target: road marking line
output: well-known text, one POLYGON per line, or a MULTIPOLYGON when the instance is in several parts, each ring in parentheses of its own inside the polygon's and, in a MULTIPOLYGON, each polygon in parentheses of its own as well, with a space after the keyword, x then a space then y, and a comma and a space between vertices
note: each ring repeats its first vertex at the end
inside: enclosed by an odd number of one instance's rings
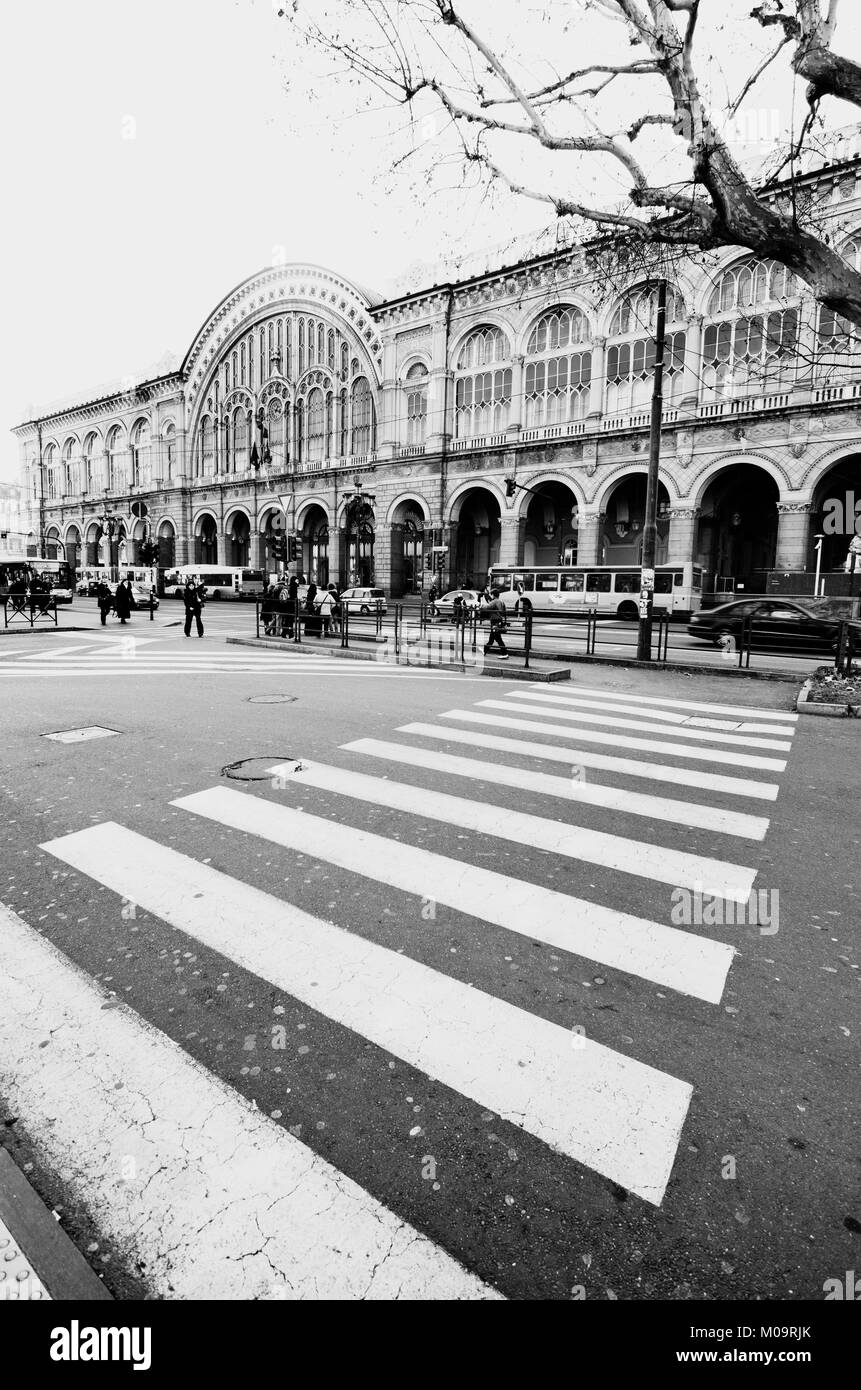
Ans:
POLYGON ((574 737, 583 742, 603 744, 722 764, 726 766, 739 766, 755 769, 782 772, 786 767, 785 760, 738 753, 728 750, 718 750, 638 738, 561 725, 544 725, 539 722, 481 714, 463 710, 440 712, 440 717, 570 738, 574 737))
MULTIPOLYGON (((550 709, 539 708, 541 702, 554 698, 537 692, 520 698, 529 700, 528 713, 533 716, 563 719, 582 724, 656 732, 667 738, 685 738, 698 741, 738 746, 761 748, 779 751, 791 751, 791 742, 729 734, 719 734, 700 729, 667 727, 645 720, 621 718, 610 715, 597 715, 576 710, 562 709, 555 705, 550 709)), ((509 711, 514 708, 509 700, 499 700, 489 699, 479 702, 481 706, 509 711)))
MULTIPOLYGON (((406 956, 370 942, 116 824, 108 822, 46 844, 47 851, 297 999, 545 1142, 659 1206, 663 1197, 692 1092, 690 1085, 442 974, 406 956)), ((175 1096, 190 1138, 196 1133, 194 1116, 185 1113, 196 1092, 183 1086, 175 1096)), ((74 1125, 79 1145, 91 1143, 90 1127, 75 1112, 74 1125)), ((183 1189, 204 1187, 190 1163, 183 1189)), ((30 1049, 30 1068, 43 1065, 44 1052, 30 1049)), ((229 1164, 238 1181, 246 1181, 242 1160, 229 1164)), ((98 1033, 91 1043, 100 1058, 108 1048, 98 1033)), ((207 1261, 194 1251, 201 1280, 207 1278, 207 1261)), ((127 1091, 135 1089, 136 1068, 125 1079, 127 1091)), ((53 1113, 47 1097, 39 1096, 45 1113, 53 1113)), ((164 1092, 175 1093, 168 1072, 164 1092)), ((272 803, 259 802, 268 816, 272 803)))
POLYGON ((26 655, 21 658, 21 662, 39 662, 47 660, 53 660, 58 657, 73 653, 82 658, 86 653, 86 649, 82 643, 79 642, 73 645, 53 650, 49 653, 43 652, 37 652, 26 655))
POLYGON ((735 950, 727 943, 715 941, 519 879, 339 823, 335 828, 331 821, 221 786, 170 802, 176 806, 384 884, 421 899, 432 900, 521 936, 540 941, 584 958, 713 1003, 719 1002, 735 950))
MULTIPOLYGON (((738 733, 748 732, 778 735, 785 738, 794 736, 795 728, 778 725, 760 724, 693 716, 687 713, 661 710, 655 708, 623 703, 619 700, 603 701, 589 700, 582 697, 571 697, 555 693, 544 697, 554 703, 603 712, 625 713, 639 715, 647 714, 649 719, 661 721, 684 728, 691 727, 707 728, 738 733)), ((508 693, 513 697, 525 699, 535 698, 535 692, 516 690, 508 693)))
MULTIPOLYGON (((769 825, 769 818, 724 810, 703 804, 641 793, 604 784, 573 779, 407 745, 366 738, 341 745, 341 749, 446 774, 556 797, 569 802, 575 802, 757 841, 763 840, 769 825)), ((564 760, 572 762, 567 752, 564 760)))
MULTIPOLYGON (((639 704, 652 704, 719 714, 742 715, 746 717, 776 719, 797 724, 799 714, 776 710, 683 700, 653 695, 643 696, 630 694, 626 692, 624 696, 625 700, 639 704)), ((595 699, 597 691, 593 688, 572 686, 566 688, 570 694, 585 695, 595 699)))
POLYGON ((130 1251, 142 1261, 153 1297, 176 1299, 256 1299, 278 1296, 279 1285, 291 1299, 393 1298, 452 1299, 501 1297, 444 1251, 193 1060, 177 1044, 115 1000, 16 915, 0 907, 0 973, 4 982, 4 1007, 0 1014, 5 1094, 49 1168, 70 1173, 70 1186, 86 1205, 103 1242, 130 1251))
POLYGON ((702 893, 747 903, 758 871, 742 865, 600 831, 479 802, 457 796, 312 761, 273 764, 269 772, 295 784, 297 791, 307 786, 473 831, 483 836, 509 840, 524 846, 675 886, 699 889, 702 893))

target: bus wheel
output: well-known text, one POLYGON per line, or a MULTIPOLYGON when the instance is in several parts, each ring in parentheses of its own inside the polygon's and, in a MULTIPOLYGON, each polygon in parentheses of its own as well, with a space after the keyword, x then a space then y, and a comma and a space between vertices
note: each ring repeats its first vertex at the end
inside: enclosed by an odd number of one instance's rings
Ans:
POLYGON ((617 610, 617 617, 622 620, 629 621, 636 620, 638 616, 638 608, 636 604, 630 601, 627 601, 620 604, 617 610))
POLYGON ((177 588, 174 592, 174 598, 177 600, 181 600, 183 597, 183 591, 181 588, 177 588))
POLYGON ((212 594, 212 598, 215 600, 219 600, 221 597, 221 592, 217 589, 215 589, 212 594))

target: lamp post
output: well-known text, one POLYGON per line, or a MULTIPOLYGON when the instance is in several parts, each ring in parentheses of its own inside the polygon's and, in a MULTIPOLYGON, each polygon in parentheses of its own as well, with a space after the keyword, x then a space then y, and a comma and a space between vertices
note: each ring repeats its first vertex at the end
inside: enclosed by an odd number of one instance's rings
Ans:
POLYGON ((114 571, 113 544, 114 534, 118 531, 120 519, 118 515, 111 510, 108 494, 106 489, 103 513, 96 518, 102 535, 106 536, 108 543, 108 565, 111 581, 115 579, 114 571))
MULTIPOLYGON (((354 490, 343 493, 347 505, 345 509, 345 553, 347 564, 349 564, 351 525, 355 532, 356 556, 356 582, 361 583, 359 568, 360 564, 360 550, 362 527, 366 512, 375 501, 375 494, 364 491, 360 477, 356 476, 354 480, 354 490)), ((347 578, 348 586, 351 581, 348 573, 347 578)))

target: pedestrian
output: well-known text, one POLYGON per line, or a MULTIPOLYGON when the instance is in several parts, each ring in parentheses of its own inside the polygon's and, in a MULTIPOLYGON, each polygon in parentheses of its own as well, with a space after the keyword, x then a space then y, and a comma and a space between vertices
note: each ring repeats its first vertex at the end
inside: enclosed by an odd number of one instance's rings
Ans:
POLYGON ((332 629, 332 624, 337 622, 333 615, 336 607, 336 598, 333 585, 329 585, 324 593, 319 605, 319 612, 321 616, 323 627, 323 634, 328 637, 332 629))
POLYGON ((505 605, 497 593, 492 596, 486 588, 482 595, 483 605, 480 610, 480 616, 482 620, 487 617, 490 623, 490 631, 487 643, 483 647, 484 654, 489 654, 492 647, 496 644, 501 659, 507 659, 509 655, 502 636, 507 626, 507 621, 505 605))
POLYGON ((109 586, 105 579, 101 578, 98 583, 96 593, 98 606, 100 614, 101 625, 106 627, 107 617, 113 605, 113 597, 109 586))
POLYGON ((261 605, 261 617, 263 622, 264 634, 268 636, 276 635, 277 627, 277 615, 276 604, 279 587, 275 581, 267 580, 261 605))
POLYGON ((130 582, 127 576, 117 587, 114 603, 116 612, 121 624, 125 624, 129 618, 131 610, 133 596, 130 582))
POLYGON ((465 601, 462 593, 458 593, 453 600, 452 611, 452 621, 455 626, 460 626, 464 620, 464 611, 465 601))
POLYGON ((438 594, 436 583, 432 582, 428 595, 428 614, 431 619, 435 619, 437 615, 436 606, 436 601, 438 594))
POLYGON ((282 603, 286 605, 286 612, 282 617, 282 635, 287 636, 292 639, 295 634, 299 608, 299 586, 300 582, 297 576, 293 574, 287 584, 286 589, 282 588, 282 603))
POLYGON ((194 576, 188 575, 186 581, 183 596, 185 607, 185 614, 184 635, 190 638, 192 621, 195 620, 198 638, 203 638, 204 630, 202 619, 202 609, 205 591, 204 587, 198 584, 194 576))
POLYGON ((515 603, 515 616, 519 616, 522 598, 524 593, 524 584, 522 578, 517 577, 515 584, 515 588, 517 593, 517 599, 515 603))
POLYGON ((322 622, 318 614, 317 595, 317 585, 312 581, 309 585, 305 600, 305 635, 315 635, 319 640, 322 632, 322 622))

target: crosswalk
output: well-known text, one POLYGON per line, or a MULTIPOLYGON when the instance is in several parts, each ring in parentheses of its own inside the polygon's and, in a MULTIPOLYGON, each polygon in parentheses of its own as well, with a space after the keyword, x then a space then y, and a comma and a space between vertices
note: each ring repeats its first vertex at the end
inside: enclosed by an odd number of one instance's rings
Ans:
POLYGON ((62 647, 0 649, 0 682, 19 683, 37 678, 58 680, 67 677, 122 677, 126 678, 229 675, 272 675, 346 677, 376 680, 465 679, 422 666, 401 666, 381 659, 372 661, 346 657, 335 660, 324 652, 320 655, 241 646, 229 647, 220 641, 198 643, 195 637, 180 645, 174 640, 113 634, 108 637, 82 638, 62 647))
MULTIPOLYGON (((222 783, 169 799, 182 831, 167 844, 129 823, 99 822, 42 844, 51 861, 167 926, 184 954, 205 950, 442 1088, 433 1094, 499 1117, 579 1173, 597 1175, 655 1209, 663 1204, 693 1097, 710 1079, 638 1057, 635 1014, 627 1020, 629 1051, 610 1045, 592 1020, 585 1031, 573 1004, 564 1023, 507 998, 489 965, 465 979, 384 932, 358 926, 347 909, 328 916, 296 865, 320 864, 349 898, 362 882, 409 913, 418 901, 443 909, 474 933, 499 932, 506 942, 549 946, 569 970, 586 961, 623 985, 616 1007, 624 1011, 630 985, 646 989, 658 1031, 665 998, 693 1001, 706 1012, 719 1008, 744 939, 743 912, 757 879, 758 858, 793 743, 797 716, 788 712, 659 697, 620 695, 567 685, 563 694, 523 688, 396 728, 389 737, 352 739, 323 760, 274 762, 264 790, 222 783), (671 888, 737 905, 734 930, 670 921, 671 888), (608 881, 624 883, 630 901, 666 902, 663 912, 643 916, 601 899, 608 881), (248 873, 232 873, 210 862, 223 842, 247 846, 248 873), (285 870, 277 890, 253 871, 262 854, 285 870)), ((440 1218, 429 1231, 367 1155, 367 1171, 349 1177, 305 1140, 189 1055, 182 1042, 116 997, 18 916, 6 911, 0 933, 0 977, 8 982, 0 1022, 0 1054, 10 1059, 0 1088, 46 1156, 78 1184, 101 1227, 124 1248, 131 1230, 154 1297, 498 1299, 509 1294, 498 1267, 440 1218), (135 1177, 117 1179, 121 1156, 131 1157, 135 1177)))

